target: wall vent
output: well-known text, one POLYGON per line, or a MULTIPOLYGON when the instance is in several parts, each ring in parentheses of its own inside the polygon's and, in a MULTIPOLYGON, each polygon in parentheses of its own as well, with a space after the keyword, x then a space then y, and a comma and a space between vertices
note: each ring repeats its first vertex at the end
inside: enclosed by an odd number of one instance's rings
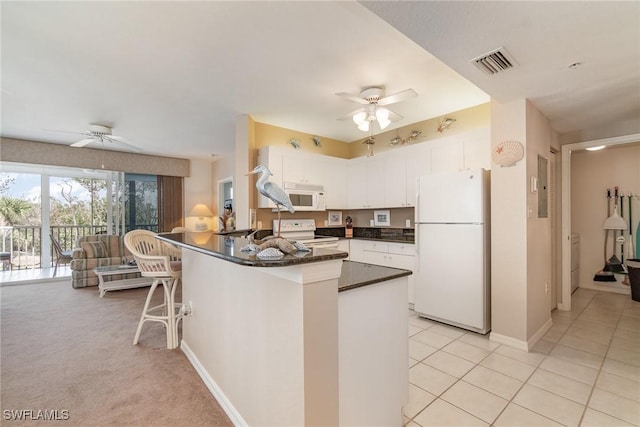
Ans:
POLYGON ((509 55, 503 46, 471 60, 470 62, 474 64, 480 70, 489 75, 494 75, 500 72, 513 68, 516 64, 510 54, 509 55))

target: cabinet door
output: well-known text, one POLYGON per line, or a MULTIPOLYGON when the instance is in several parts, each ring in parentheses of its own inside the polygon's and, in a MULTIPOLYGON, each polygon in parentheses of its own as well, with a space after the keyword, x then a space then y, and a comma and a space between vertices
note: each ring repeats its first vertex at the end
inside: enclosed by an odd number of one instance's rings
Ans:
POLYGON ((465 170, 472 170, 482 168, 489 170, 491 169, 491 158, 490 135, 489 129, 481 129, 474 131, 465 136, 463 144, 464 152, 464 166, 465 170))
POLYGON ((346 159, 326 157, 319 162, 319 164, 325 172, 322 181, 324 185, 326 205, 326 209, 345 209, 349 207, 349 183, 348 164, 346 159))
POLYGON ((432 174, 444 173, 462 171, 464 166, 463 162, 464 156, 463 145, 459 138, 446 138, 446 141, 439 141, 438 145, 434 145, 431 150, 431 168, 432 174))
POLYGON ((380 157, 366 158, 366 183, 367 187, 366 196, 367 203, 366 201, 367 208, 386 208, 385 191, 384 160, 384 158, 380 157))
POLYGON ((364 262, 370 264, 385 266, 388 266, 387 258, 387 254, 382 252, 376 252, 364 250, 363 254, 364 262))
POLYGON ((360 209, 367 208, 367 164, 359 159, 356 161, 351 161, 349 165, 349 208, 354 209, 360 209))
MULTIPOLYGON (((415 273, 416 269, 415 262, 416 264, 416 259, 415 255, 405 255, 390 253, 387 258, 388 266, 391 267, 403 269, 410 270, 415 273)), ((408 276, 408 301, 410 304, 414 304, 415 297, 414 278, 414 274, 408 276)))
POLYGON ((386 207, 392 208, 395 207, 403 207, 407 206, 406 190, 407 184, 406 161, 405 150, 401 149, 397 149, 384 157, 384 164, 385 190, 384 194, 386 207))
POLYGON ((304 163, 303 156, 298 154, 286 154, 282 156, 282 163, 283 181, 287 182, 304 183, 304 163))
POLYGON ((407 148, 406 157, 406 205, 414 208, 416 199, 417 184, 417 180, 420 176, 429 175, 431 174, 431 147, 426 143, 422 143, 407 148))
MULTIPOLYGON (((350 253, 350 241, 346 239, 341 239, 338 241, 338 245, 337 250, 343 251, 349 253, 350 253)), ((350 260, 350 257, 347 257, 346 260, 350 260)))
POLYGON ((364 248, 363 241, 354 239, 349 241, 349 257, 351 261, 364 262, 364 248))

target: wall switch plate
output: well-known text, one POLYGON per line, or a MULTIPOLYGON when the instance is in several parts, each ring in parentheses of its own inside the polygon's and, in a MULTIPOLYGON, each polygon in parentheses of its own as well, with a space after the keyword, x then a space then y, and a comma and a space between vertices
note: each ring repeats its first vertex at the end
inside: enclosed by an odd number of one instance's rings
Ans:
POLYGON ((405 226, 406 228, 410 228, 411 226, 411 221, 410 219, 406 219, 405 222, 405 226))
POLYGON ((261 230, 262 228, 262 221, 257 221, 257 229, 261 230))

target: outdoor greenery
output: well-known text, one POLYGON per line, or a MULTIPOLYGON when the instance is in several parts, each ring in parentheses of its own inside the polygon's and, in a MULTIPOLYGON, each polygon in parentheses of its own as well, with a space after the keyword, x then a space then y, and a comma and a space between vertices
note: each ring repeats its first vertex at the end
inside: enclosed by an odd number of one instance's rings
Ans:
MULTIPOLYGON (((64 249, 72 249, 80 236, 107 231, 107 217, 109 206, 107 198, 107 181, 103 179, 81 178, 67 178, 55 179, 55 192, 52 184, 51 192, 57 195, 48 197, 51 232, 64 249)), ((27 200, 25 196, 19 197, 11 193, 11 188, 15 183, 15 178, 5 173, 0 173, 0 224, 6 233, 8 227, 12 227, 13 249, 19 253, 32 253, 40 256, 41 238, 41 205, 39 201, 27 200)), ((155 177, 145 177, 141 181, 137 175, 125 184, 125 222, 127 230, 140 227, 152 228, 157 226, 157 182, 155 177)))

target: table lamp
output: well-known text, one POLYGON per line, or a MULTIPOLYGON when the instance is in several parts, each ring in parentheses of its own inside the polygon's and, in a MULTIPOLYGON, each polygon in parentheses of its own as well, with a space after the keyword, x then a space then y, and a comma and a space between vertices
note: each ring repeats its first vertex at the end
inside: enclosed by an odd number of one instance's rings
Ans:
POLYGON ((191 216, 198 217, 198 221, 195 225, 195 231, 206 231, 208 228, 207 222, 203 219, 206 217, 209 218, 213 217, 213 214, 209 208, 204 204, 196 204, 190 213, 191 216))

